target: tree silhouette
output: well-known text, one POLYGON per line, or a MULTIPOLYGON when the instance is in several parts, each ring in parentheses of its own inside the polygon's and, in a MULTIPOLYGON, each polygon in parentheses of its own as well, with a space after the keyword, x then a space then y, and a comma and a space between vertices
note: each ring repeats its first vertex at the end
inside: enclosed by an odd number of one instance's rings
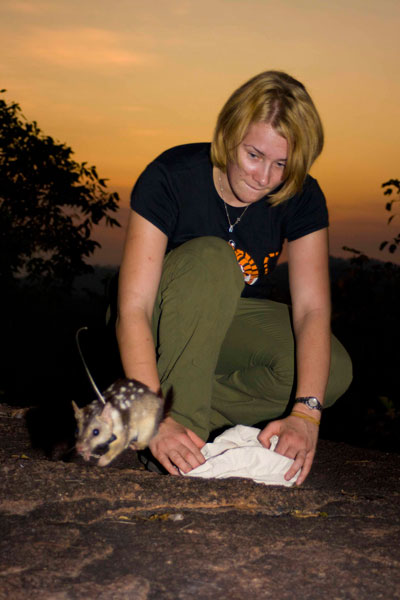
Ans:
POLYGON ((29 123, 22 113, 19 105, 0 98, 0 275, 3 282, 10 282, 19 276, 27 276, 30 281, 38 281, 45 285, 56 284, 69 288, 76 276, 91 271, 92 267, 86 264, 84 259, 90 256, 100 244, 91 238, 92 229, 102 221, 111 226, 119 226, 118 220, 109 216, 118 210, 118 193, 108 193, 105 179, 99 178, 95 167, 73 161, 72 149, 43 134, 35 121, 29 123))
MULTIPOLYGON (((392 199, 386 203, 385 208, 387 211, 391 212, 394 204, 397 202, 400 202, 400 180, 396 179, 392 179, 382 184, 382 188, 386 188, 384 192, 385 195, 392 195, 395 190, 398 197, 392 199)), ((394 253, 400 243, 400 232, 390 242, 386 240, 381 243, 379 249, 382 250, 388 246, 389 253, 394 253)), ((399 214, 392 214, 388 219, 388 223, 389 225, 392 221, 399 214)))

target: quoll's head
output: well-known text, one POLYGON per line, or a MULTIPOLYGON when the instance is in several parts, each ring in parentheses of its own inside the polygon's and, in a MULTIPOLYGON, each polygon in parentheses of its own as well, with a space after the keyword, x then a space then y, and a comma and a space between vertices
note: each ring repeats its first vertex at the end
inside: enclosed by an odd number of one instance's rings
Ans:
POLYGON ((107 445, 113 440, 112 421, 110 415, 110 406, 107 404, 103 407, 96 402, 89 405, 81 409, 73 402, 74 413, 77 423, 76 450, 85 460, 89 460, 98 447, 107 445))

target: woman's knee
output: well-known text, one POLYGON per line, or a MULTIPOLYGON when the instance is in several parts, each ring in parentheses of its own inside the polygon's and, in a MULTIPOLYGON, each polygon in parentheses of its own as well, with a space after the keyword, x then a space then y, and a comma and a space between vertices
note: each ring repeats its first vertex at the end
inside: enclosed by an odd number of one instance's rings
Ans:
POLYGON ((234 252, 230 245, 223 239, 213 236, 204 236, 202 237, 194 238, 184 243, 174 250, 172 252, 176 254, 187 254, 205 262, 206 264, 225 263, 238 266, 234 252))
POLYGON ((172 251, 167 255, 165 266, 167 269, 172 267, 175 274, 182 273, 189 276, 192 280, 193 285, 201 286, 205 283, 212 283, 213 286, 219 286, 227 291, 235 291, 239 296, 244 286, 244 282, 242 274, 234 253, 232 249, 228 243, 220 238, 211 236, 205 236, 190 240, 172 251))
POLYGON ((277 354, 273 362, 267 366, 252 369, 255 381, 254 382, 256 393, 255 395, 262 398, 273 406, 277 416, 286 409, 292 393, 296 375, 294 351, 286 354, 277 354))
POLYGON ((353 375, 351 358, 341 343, 332 335, 331 356, 331 366, 327 389, 324 403, 325 407, 329 407, 346 392, 351 383, 353 375))
MULTIPOLYGON (((260 387, 265 386, 265 396, 271 397, 271 390, 274 390, 273 398, 277 404, 281 404, 283 409, 286 408, 288 402, 293 393, 296 380, 295 347, 294 349, 294 342, 292 347, 287 346, 285 352, 277 352, 270 364, 263 369, 261 375, 259 383, 260 387)), ((352 363, 349 355, 341 343, 332 335, 331 352, 331 368, 324 403, 324 407, 329 407, 346 392, 352 381, 352 363)))

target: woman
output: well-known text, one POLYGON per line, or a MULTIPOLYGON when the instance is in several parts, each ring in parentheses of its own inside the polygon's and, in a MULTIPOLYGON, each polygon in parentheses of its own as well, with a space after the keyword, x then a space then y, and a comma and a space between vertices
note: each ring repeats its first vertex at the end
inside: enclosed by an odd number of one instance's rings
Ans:
POLYGON ((268 449, 272 434, 280 437, 275 451, 295 460, 285 479, 290 479, 301 469, 297 484, 302 484, 310 470, 316 449, 322 405, 329 406, 347 389, 351 379, 351 362, 345 350, 330 332, 330 298, 328 268, 328 217, 324 197, 316 181, 306 174, 323 147, 323 133, 319 116, 304 86, 283 72, 267 71, 251 79, 232 94, 219 115, 212 144, 185 145, 168 150, 151 163, 140 177, 132 193, 130 217, 120 274, 117 334, 125 376, 139 380, 172 400, 172 407, 149 446, 153 455, 170 474, 186 473, 205 461, 200 451, 212 430, 239 423, 251 425, 269 420, 258 439, 268 449), (288 242, 288 261, 292 309, 268 299, 269 279, 286 238, 288 242))

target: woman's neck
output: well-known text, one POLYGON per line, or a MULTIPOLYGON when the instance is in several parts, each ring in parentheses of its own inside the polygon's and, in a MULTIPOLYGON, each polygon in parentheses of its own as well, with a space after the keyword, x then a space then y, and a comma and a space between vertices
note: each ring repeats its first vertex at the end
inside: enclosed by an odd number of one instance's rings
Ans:
POLYGON ((229 182, 227 175, 220 169, 214 166, 213 167, 213 182, 217 193, 222 200, 227 204, 234 207, 241 207, 245 206, 245 203, 241 202, 235 195, 232 191, 229 182))

